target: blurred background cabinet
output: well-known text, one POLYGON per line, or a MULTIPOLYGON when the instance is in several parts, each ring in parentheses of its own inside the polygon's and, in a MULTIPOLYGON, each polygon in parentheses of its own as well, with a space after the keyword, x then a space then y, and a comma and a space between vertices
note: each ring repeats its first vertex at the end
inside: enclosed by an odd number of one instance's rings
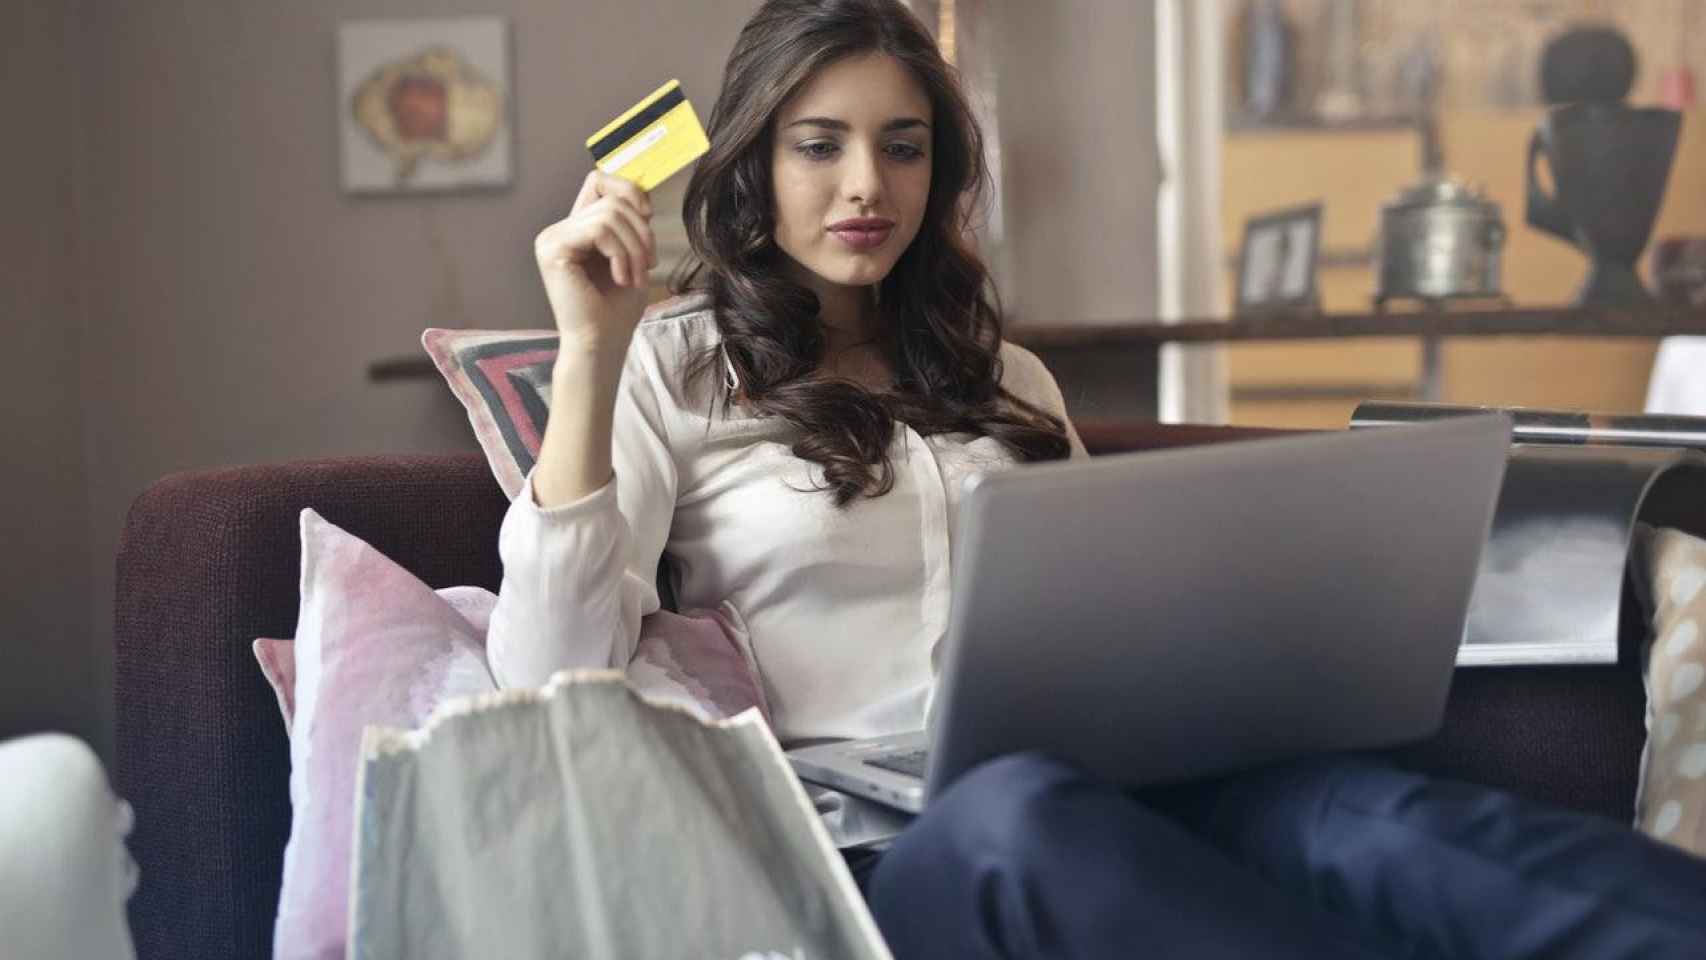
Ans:
MULTIPOLYGON (((1370 308, 1375 284, 1374 246, 1381 204, 1419 177, 1420 136, 1413 126, 1371 125, 1341 128, 1309 127, 1233 131, 1225 139, 1223 161, 1223 224, 1227 289, 1234 287, 1238 246, 1246 219, 1272 209, 1318 200, 1324 205, 1319 282, 1322 309, 1360 313, 1370 308)), ((1252 425, 1342 426, 1363 396, 1402 398, 1414 392, 1421 348, 1415 340, 1374 338, 1343 342, 1237 343, 1226 348, 1232 422, 1252 425)), ((1445 401, 1632 411, 1641 409, 1655 343, 1624 339, 1524 338, 1446 340, 1443 356, 1445 401)), ((1501 206, 1508 232, 1502 284, 1514 303, 1525 306, 1569 304, 1587 269, 1582 254, 1524 223, 1524 163, 1529 138, 1544 109, 1447 110, 1440 115, 1440 136, 1447 172, 1481 186, 1501 206)), ((1654 236, 1706 232, 1706 111, 1695 110, 1685 117, 1678 152, 1654 236)))

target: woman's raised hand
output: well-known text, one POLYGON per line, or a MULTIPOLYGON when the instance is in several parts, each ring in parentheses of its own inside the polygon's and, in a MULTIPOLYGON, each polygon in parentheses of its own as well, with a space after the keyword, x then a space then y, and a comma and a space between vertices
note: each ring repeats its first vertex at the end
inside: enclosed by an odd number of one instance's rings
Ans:
POLYGON ((653 211, 649 196, 631 181, 593 169, 588 175, 568 217, 543 229, 535 239, 535 251, 540 273, 565 349, 579 348, 623 354, 647 303, 649 269, 657 264, 656 244, 650 221, 653 211))

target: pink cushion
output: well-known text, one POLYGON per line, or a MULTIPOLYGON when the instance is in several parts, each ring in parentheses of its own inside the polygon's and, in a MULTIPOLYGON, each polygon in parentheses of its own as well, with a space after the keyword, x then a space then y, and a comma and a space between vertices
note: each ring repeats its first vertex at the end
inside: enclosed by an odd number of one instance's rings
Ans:
MULTIPOLYGON (((258 638, 253 643, 253 651, 264 677, 275 694, 288 733, 292 726, 296 684, 295 641, 287 639, 258 638)), ((497 596, 481 588, 457 586, 436 591, 437 595, 464 616, 477 633, 482 650, 491 612, 497 596)))
MULTIPOLYGON (((683 616, 664 610, 642 619, 642 630, 635 657, 626 672, 629 685, 650 698, 686 702, 712 717, 731 717, 753 706, 769 721, 769 707, 753 666, 736 638, 743 630, 728 603, 715 610, 693 610, 683 616)), ((294 640, 261 638, 254 641, 253 650, 264 676, 277 698, 286 728, 290 730, 294 713, 295 661, 294 640)), ((441 598, 463 591, 479 595, 478 610, 462 609, 483 637, 496 596, 479 588, 457 587, 436 591, 441 598)))
POLYGON ((436 705, 451 697, 490 691, 496 688, 485 663, 482 635, 456 607, 365 543, 328 522, 310 509, 301 512, 301 595, 293 664, 295 687, 278 697, 283 708, 292 706, 290 790, 293 812, 274 938, 274 955, 281 960, 343 957, 346 931, 353 799, 362 729, 369 724, 406 728, 418 727, 436 705))
POLYGON ((733 606, 726 601, 714 610, 689 610, 681 614, 661 610, 642 619, 637 648, 626 672, 629 685, 652 700, 664 699, 689 705, 712 717, 731 717, 755 706, 768 723, 771 715, 756 668, 742 642, 746 630, 733 606))
POLYGON ((275 695, 288 733, 291 727, 294 713, 295 664, 294 641, 285 639, 259 638, 253 642, 253 651, 264 676, 275 695))
MULTIPOLYGON (((301 513, 302 561, 301 596, 296 641, 265 638, 254 641, 255 656, 276 695, 290 735, 293 818, 274 937, 276 958, 339 958, 344 954, 354 793, 362 729, 368 725, 414 729, 445 700, 495 689, 485 661, 484 638, 496 595, 476 587, 452 587, 436 592, 368 545, 308 510, 301 513)), ((630 684, 648 698, 682 704, 712 717, 731 716, 753 706, 769 717, 760 682, 740 640, 745 630, 732 606, 726 603, 715 610, 656 613, 643 619, 638 649, 627 673, 630 684)))

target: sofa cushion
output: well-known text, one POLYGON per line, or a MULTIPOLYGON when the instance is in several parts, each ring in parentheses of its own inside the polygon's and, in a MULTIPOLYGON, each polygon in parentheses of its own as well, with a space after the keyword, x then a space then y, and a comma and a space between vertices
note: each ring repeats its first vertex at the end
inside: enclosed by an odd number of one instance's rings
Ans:
MULTIPOLYGON (((262 672, 278 703, 287 732, 291 729, 295 708, 296 666, 295 641, 289 639, 257 638, 253 643, 253 652, 262 672)), ((436 595, 464 616, 479 634, 482 645, 496 597, 490 591, 476 587, 459 586, 435 590, 436 595)))
POLYGON ((277 701, 287 732, 290 730, 295 710, 294 700, 296 680, 295 667, 294 640, 270 638, 257 638, 253 644, 253 651, 263 674, 277 701))
MULTIPOLYGON (((737 637, 746 630, 732 604, 725 603, 715 610, 694 610, 682 615, 662 610, 643 619, 635 656, 627 670, 628 685, 649 699, 677 703, 713 717, 731 717, 754 706, 768 722, 770 710, 754 665, 737 637)), ((292 727, 295 708, 295 640, 259 638, 253 642, 254 656, 278 703, 287 733, 292 727)), ((438 591, 440 597, 463 591, 483 593, 492 602, 495 597, 476 588, 456 587, 438 591)), ((483 620, 474 624, 483 636, 487 625, 483 620)), ((491 602, 484 604, 485 615, 489 617, 491 602)))
POLYGON ((421 342, 457 400, 464 406, 478 442, 501 489, 513 501, 537 457, 546 424, 550 394, 550 380, 559 344, 555 332, 533 330, 501 331, 430 329, 424 331, 421 342))
POLYGON ((300 606, 293 664, 296 682, 291 696, 279 695, 281 704, 295 703, 290 735, 292 826, 285 852, 282 885, 274 933, 274 956, 280 960, 342 957, 347 925, 351 831, 360 739, 365 725, 415 728, 445 699, 496 689, 485 662, 482 635, 460 611, 369 545, 327 521, 310 508, 300 513, 301 557, 300 606))
MULTIPOLYGON (((422 345, 451 390, 464 407, 477 440, 500 486, 512 501, 517 495, 538 454, 549 412, 551 379, 558 348, 558 334, 548 330, 477 330, 429 328, 422 334, 422 345)), ((686 294, 654 303, 646 309, 646 318, 656 318, 704 308, 703 294, 686 294)))

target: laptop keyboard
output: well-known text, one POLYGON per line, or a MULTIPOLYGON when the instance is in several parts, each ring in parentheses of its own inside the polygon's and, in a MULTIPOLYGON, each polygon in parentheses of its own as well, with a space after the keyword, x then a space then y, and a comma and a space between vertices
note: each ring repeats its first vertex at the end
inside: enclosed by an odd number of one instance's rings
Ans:
POLYGON ((862 759, 865 764, 920 779, 925 777, 928 754, 927 748, 879 755, 862 759))

